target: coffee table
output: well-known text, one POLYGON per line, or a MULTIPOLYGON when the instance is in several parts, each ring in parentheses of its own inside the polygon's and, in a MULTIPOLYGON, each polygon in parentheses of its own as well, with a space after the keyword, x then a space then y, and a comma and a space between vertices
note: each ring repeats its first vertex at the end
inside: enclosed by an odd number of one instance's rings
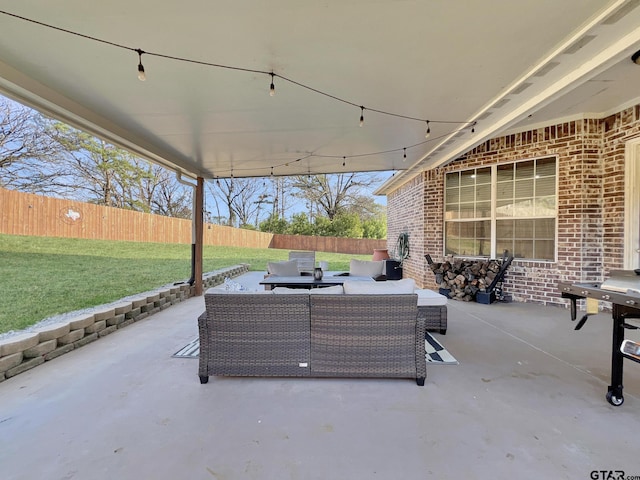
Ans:
POLYGON ((307 289, 341 285, 346 281, 361 281, 374 282, 373 278, 361 276, 338 276, 324 275, 321 280, 317 280, 312 276, 270 276, 259 282, 262 285, 274 287, 303 288, 307 289))

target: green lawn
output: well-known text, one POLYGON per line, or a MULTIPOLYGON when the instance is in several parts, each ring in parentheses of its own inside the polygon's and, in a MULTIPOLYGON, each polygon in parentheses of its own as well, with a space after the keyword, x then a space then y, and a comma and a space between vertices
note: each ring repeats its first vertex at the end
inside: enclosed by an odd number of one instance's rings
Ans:
MULTIPOLYGON (((114 301, 124 297, 151 290, 170 283, 187 280, 191 273, 191 245, 147 243, 4 235, 0 234, 0 333, 22 329, 50 316, 114 301)), ((223 246, 204 246, 203 266, 204 272, 242 263, 249 263, 252 271, 266 271, 267 262, 288 259, 288 250, 243 248, 223 246)), ((332 270, 348 270, 350 258, 370 259, 370 255, 337 254, 317 252, 316 261, 329 261, 332 270)))

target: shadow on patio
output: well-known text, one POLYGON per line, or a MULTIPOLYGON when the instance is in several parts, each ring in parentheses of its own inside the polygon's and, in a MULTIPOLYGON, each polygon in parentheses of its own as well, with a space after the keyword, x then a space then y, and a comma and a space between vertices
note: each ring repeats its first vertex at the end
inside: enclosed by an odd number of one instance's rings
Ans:
MULTIPOLYGON (((413 380, 240 378, 212 377, 207 385, 199 384, 197 360, 170 357, 197 335, 197 317, 204 309, 203 297, 192 298, 82 348, 0 383, 0 477, 10 479, 134 479, 221 479, 248 478, 262 479, 481 478, 590 478, 591 470, 624 470, 627 475, 639 475, 636 438, 640 428, 640 366, 625 361, 625 404, 615 408, 605 400, 610 371, 611 315, 604 313, 590 318, 583 330, 574 332, 568 310, 527 304, 480 304, 449 301, 449 329, 446 336, 435 335, 459 361, 460 365, 427 366, 426 387, 418 387, 413 380)), ((252 272, 236 280, 256 283, 262 273, 252 272)))

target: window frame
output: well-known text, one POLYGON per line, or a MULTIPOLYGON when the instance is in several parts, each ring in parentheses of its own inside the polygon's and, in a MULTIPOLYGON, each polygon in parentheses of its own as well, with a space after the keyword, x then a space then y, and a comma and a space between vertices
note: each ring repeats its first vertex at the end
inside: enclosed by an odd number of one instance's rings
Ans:
MULTIPOLYGON (((516 257, 519 261, 530 262, 557 262, 558 254, 558 214, 559 192, 558 188, 559 178, 559 160, 557 155, 547 155, 538 157, 526 158, 510 161, 497 162, 491 165, 481 165, 453 170, 445 173, 443 185, 443 214, 442 218, 443 238, 443 255, 464 258, 495 258, 502 256, 502 252, 497 252, 497 229, 498 222, 506 220, 534 220, 553 219, 554 225, 552 239, 540 238, 540 241, 551 240, 553 244, 553 258, 538 258, 516 257), (533 162, 534 173, 531 179, 536 180, 538 162, 551 159, 555 162, 554 169, 554 206, 552 215, 516 216, 497 215, 498 201, 498 170, 500 166, 510 165, 515 167, 517 172, 517 165, 526 162, 533 162), (488 168, 490 172, 490 211, 488 217, 472 217, 466 218, 460 214, 460 197, 461 181, 457 183, 458 195, 457 202, 458 216, 451 218, 447 218, 449 210, 447 200, 448 196, 447 187, 450 175, 457 174, 461 179, 464 172, 477 172, 488 168), (454 224, 488 222, 490 223, 489 255, 470 255, 447 253, 447 227, 454 224)), ((536 181, 533 185, 534 190, 531 199, 535 206, 537 200, 545 197, 535 195, 536 181)), ((478 200, 474 199, 473 204, 474 216, 477 211, 478 200)), ((517 173, 511 181, 516 185, 517 179, 517 173)), ((473 241, 482 241, 480 237, 475 236, 473 241)), ((514 201, 518 198, 516 190, 514 190, 514 201)), ((536 238, 533 237, 531 240, 535 246, 536 238)), ((477 194, 477 184, 473 184, 477 194)))

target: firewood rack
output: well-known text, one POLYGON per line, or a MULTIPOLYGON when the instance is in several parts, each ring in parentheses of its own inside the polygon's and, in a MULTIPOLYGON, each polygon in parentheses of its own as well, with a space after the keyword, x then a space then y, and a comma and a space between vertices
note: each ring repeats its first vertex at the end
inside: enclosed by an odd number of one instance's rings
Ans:
MULTIPOLYGON (((476 292, 475 297, 475 301, 478 303, 489 304, 498 301, 507 301, 503 288, 504 277, 507 270, 511 264, 514 258, 506 249, 503 254, 499 269, 492 281, 485 290, 476 292)), ((425 258, 429 266, 432 266, 434 263, 430 255, 426 253, 425 258)))

